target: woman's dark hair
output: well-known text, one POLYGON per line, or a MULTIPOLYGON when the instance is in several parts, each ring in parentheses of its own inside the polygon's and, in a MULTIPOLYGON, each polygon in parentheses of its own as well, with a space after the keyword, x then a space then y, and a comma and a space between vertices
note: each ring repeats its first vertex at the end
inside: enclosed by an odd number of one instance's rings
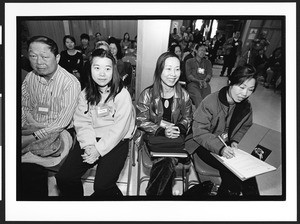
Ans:
POLYGON ((63 39, 63 43, 65 46, 66 39, 70 39, 73 43, 74 41, 75 46, 76 45, 76 41, 74 37, 70 35, 65 35, 63 39))
POLYGON ((123 41, 125 41, 125 37, 127 33, 128 36, 128 41, 130 41, 130 36, 128 32, 126 32, 125 34, 124 32, 123 41))
POLYGON ((121 47, 119 43, 116 38, 111 37, 108 42, 109 46, 111 44, 115 44, 117 48, 117 56, 116 54, 117 59, 122 59, 123 56, 121 47))
POLYGON ((170 52, 175 53, 176 46, 177 47, 179 47, 181 51, 181 46, 178 44, 174 44, 170 46, 169 49, 170 52))
POLYGON ((31 37, 27 42, 27 46, 28 44, 27 52, 29 49, 29 47, 31 43, 36 42, 43 43, 49 46, 50 51, 56 56, 59 54, 58 47, 56 43, 56 42, 49 38, 45 36, 35 36, 31 37))
POLYGON ((203 46, 206 48, 208 47, 202 42, 201 42, 195 46, 195 50, 198 51, 199 48, 203 46))
MULTIPOLYGON (((174 53, 168 51, 160 55, 157 61, 155 70, 154 74, 153 91, 153 95, 157 95, 161 96, 161 95, 163 92, 163 90, 161 82, 161 75, 163 71, 165 64, 166 59, 171 57, 175 57, 176 58, 180 61, 177 55, 174 53)), ((178 81, 175 85, 180 85, 178 81)))
POLYGON ((229 77, 229 86, 238 85, 240 85, 245 81, 249 79, 255 79, 255 87, 253 91, 254 92, 257 86, 257 74, 256 70, 253 66, 249 64, 246 64, 242 66, 239 66, 233 71, 229 77))
POLYGON ((80 36, 81 41, 83 39, 87 39, 89 42, 90 38, 89 35, 85 33, 82 33, 80 36))
POLYGON ((94 50, 91 56, 90 62, 91 66, 89 70, 87 86, 85 90, 86 92, 86 99, 89 103, 87 104, 96 105, 100 102, 101 98, 101 92, 97 83, 93 80, 91 72, 91 68, 93 63, 93 60, 95 57, 106 58, 110 59, 112 61, 113 69, 112 80, 107 84, 110 88, 110 92, 108 96, 105 100, 105 104, 110 98, 114 99, 117 94, 122 90, 123 86, 123 85, 116 67, 116 62, 113 56, 110 52, 103 49, 98 49, 94 50))

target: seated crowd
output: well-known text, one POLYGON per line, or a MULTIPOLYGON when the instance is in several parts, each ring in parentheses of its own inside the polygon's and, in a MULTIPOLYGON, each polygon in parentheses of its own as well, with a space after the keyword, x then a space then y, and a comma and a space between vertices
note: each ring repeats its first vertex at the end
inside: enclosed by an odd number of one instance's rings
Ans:
MULTIPOLYGON (((176 29, 170 36, 169 50, 160 55, 157 60, 152 84, 141 92, 134 106, 127 86, 130 85, 130 65, 122 60, 128 49, 137 49, 136 36, 133 42, 127 32, 121 41, 111 36, 106 41, 98 32, 92 48, 87 33, 80 36, 80 45, 76 46, 75 38, 69 35, 63 38, 66 50, 59 52, 57 45, 52 39, 44 36, 34 36, 28 42, 28 56, 32 70, 26 76, 22 84, 22 144, 20 181, 18 185, 18 198, 22 200, 44 199, 48 197, 48 167, 61 165, 55 176, 60 197, 66 199, 82 199, 84 195, 81 179, 88 169, 97 166, 94 183, 92 198, 119 197, 123 195, 116 184, 127 158, 129 147, 129 140, 137 128, 141 136, 139 145, 143 144, 147 149, 149 139, 158 136, 163 136, 169 139, 185 138, 190 134, 192 142, 186 142, 190 147, 186 149, 189 154, 195 154, 220 171, 222 182, 218 195, 223 196, 257 194, 257 186, 253 179, 243 182, 239 181, 230 171, 226 169, 212 156, 210 152, 229 158, 233 157, 233 151, 252 124, 252 109, 248 98, 256 90, 258 74, 266 74, 267 88, 274 78, 278 79, 280 75, 279 63, 280 51, 275 51, 273 56, 268 59, 261 60, 257 58, 255 66, 248 64, 240 65, 231 73, 229 64, 228 70, 229 85, 214 93, 211 93, 210 82, 212 75, 212 67, 217 56, 217 52, 222 46, 222 35, 217 35, 213 41, 205 41, 196 30, 193 34, 189 28, 178 35, 176 29), (218 136, 222 136, 228 146, 224 146, 218 136), (192 104, 195 108, 193 116, 192 104)), ((151 158, 153 164, 146 192, 147 196, 172 196, 172 187, 174 183, 176 164, 188 162, 174 157, 151 158)))

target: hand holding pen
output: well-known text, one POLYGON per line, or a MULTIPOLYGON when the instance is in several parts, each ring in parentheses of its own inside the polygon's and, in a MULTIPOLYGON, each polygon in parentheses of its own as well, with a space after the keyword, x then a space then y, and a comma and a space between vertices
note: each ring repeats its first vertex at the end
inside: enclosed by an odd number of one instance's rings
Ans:
POLYGON ((221 136, 218 136, 218 137, 222 143, 223 143, 225 147, 223 149, 222 147, 221 155, 226 158, 229 159, 235 157, 234 149, 231 147, 227 146, 227 145, 224 141, 221 136))

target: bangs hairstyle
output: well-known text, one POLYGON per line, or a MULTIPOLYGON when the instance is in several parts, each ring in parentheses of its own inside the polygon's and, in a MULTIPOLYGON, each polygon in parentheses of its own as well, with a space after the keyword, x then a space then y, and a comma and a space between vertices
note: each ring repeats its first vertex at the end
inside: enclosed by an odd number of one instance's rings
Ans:
POLYGON ((122 80, 120 78, 118 71, 117 72, 116 62, 113 56, 110 52, 103 49, 95 49, 92 54, 90 62, 91 66, 88 73, 88 80, 86 90, 85 88, 86 94, 86 99, 89 103, 87 104, 96 105, 101 101, 101 92, 97 83, 93 80, 91 72, 92 64, 93 66, 93 61, 95 57, 103 58, 107 58, 111 60, 112 62, 112 70, 113 68, 112 76, 112 80, 107 84, 110 88, 110 92, 108 96, 105 100, 105 104, 109 99, 114 99, 117 94, 122 90, 123 86, 122 80))
POLYGON ((174 44, 170 46, 169 51, 173 53, 175 53, 176 46, 177 48, 178 46, 181 52, 181 46, 178 44, 174 44))
MULTIPOLYGON (((159 98, 163 92, 163 90, 161 82, 161 75, 163 71, 165 64, 166 59, 171 57, 175 57, 176 58, 180 61, 178 57, 175 53, 171 52, 168 51, 160 55, 157 61, 155 70, 154 75, 153 91, 153 95, 155 96, 159 95, 159 98)), ((178 81, 177 82, 175 85, 180 85, 178 81)))
POLYGON ((30 38, 27 42, 27 52, 29 49, 29 47, 31 43, 36 42, 43 43, 49 46, 50 51, 56 56, 59 54, 58 47, 55 41, 45 36, 34 36, 30 38))
POLYGON ((69 39, 76 45, 76 41, 74 37, 70 35, 65 35, 63 39, 63 44, 65 45, 66 44, 66 40, 69 39))
POLYGON ((231 86, 236 85, 240 85, 245 81, 249 79, 255 79, 255 86, 253 92, 254 92, 257 86, 257 74, 256 70, 253 66, 249 64, 246 64, 242 66, 238 66, 232 73, 229 77, 229 85, 231 86))

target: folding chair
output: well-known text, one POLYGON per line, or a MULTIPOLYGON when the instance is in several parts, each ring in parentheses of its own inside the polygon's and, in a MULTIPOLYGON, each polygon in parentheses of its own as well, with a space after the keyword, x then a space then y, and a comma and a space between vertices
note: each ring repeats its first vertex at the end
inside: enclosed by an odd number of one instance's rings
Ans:
MULTIPOLYGON (((218 170, 212 167, 203 161, 198 155, 194 153, 191 157, 191 158, 193 165, 194 168, 196 172, 196 176, 198 180, 199 183, 210 180, 210 181, 214 183, 214 188, 212 191, 216 192, 221 183, 221 179, 220 174, 218 170)), ((189 185, 193 184, 194 183, 190 182, 189 185)))
MULTIPOLYGON (((135 161, 134 142, 134 138, 136 131, 137 127, 136 125, 131 135, 129 145, 129 152, 127 158, 128 162, 127 177, 127 181, 125 182, 121 182, 120 179, 117 181, 117 183, 122 184, 126 184, 126 196, 129 196, 129 194, 131 183, 132 171, 132 167, 135 166, 135 161)), ((88 183, 94 183, 94 181, 97 165, 87 171, 85 175, 82 177, 82 181, 88 183)), ((123 169, 125 169, 126 166, 125 165, 123 169)), ((125 163, 126 165, 126 162, 125 163)))
MULTIPOLYGON (((145 144, 143 144, 138 151, 138 156, 137 160, 138 162, 137 183, 137 196, 141 195, 140 194, 140 190, 141 184, 145 181, 149 181, 150 177, 150 171, 152 167, 153 164, 150 157, 145 144), (145 172, 143 173, 146 175, 142 176, 142 168, 145 172)), ((181 171, 181 175, 179 176, 180 177, 176 176, 175 181, 182 181, 182 187, 183 191, 187 190, 189 186, 189 176, 191 164, 190 162, 186 164, 178 163, 175 169, 176 171, 181 171)), ((176 173, 177 176, 177 172, 176 173)))

